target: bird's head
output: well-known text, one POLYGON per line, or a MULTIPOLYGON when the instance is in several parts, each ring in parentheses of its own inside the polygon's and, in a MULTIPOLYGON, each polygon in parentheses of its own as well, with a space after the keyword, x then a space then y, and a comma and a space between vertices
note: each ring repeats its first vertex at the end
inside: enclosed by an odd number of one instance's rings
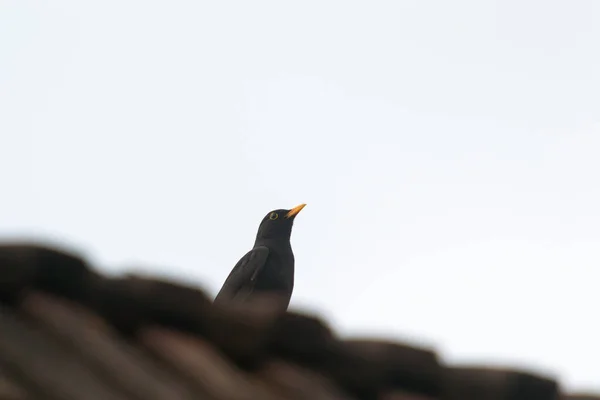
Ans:
POLYGON ((301 204, 291 209, 281 209, 270 211, 263 219, 260 224, 257 235, 257 241, 261 239, 289 239, 290 237, 294 219, 297 215, 307 204, 301 204))

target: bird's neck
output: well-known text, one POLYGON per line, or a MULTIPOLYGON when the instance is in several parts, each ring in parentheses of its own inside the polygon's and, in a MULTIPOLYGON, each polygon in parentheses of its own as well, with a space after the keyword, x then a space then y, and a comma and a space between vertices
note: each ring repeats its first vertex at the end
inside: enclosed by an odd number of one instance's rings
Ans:
POLYGON ((254 247, 259 246, 265 246, 271 249, 280 249, 291 248, 290 238, 273 238, 257 237, 255 241, 254 247))

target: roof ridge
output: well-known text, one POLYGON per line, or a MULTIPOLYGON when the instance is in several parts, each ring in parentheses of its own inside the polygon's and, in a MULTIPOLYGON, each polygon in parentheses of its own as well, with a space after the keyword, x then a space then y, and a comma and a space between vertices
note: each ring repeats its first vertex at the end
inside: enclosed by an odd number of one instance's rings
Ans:
POLYGON ((133 276, 107 277, 93 270, 82 257, 56 249, 27 243, 7 243, 0 246, 0 301, 15 309, 22 307, 34 292, 45 293, 81 306, 105 320, 123 339, 135 342, 142 336, 147 339, 159 336, 162 329, 181 332, 182 337, 196 338, 197 344, 208 343, 238 367, 252 374, 276 360, 321 374, 334 382, 348 395, 366 399, 375 399, 388 392, 398 390, 432 398, 457 399, 557 399, 560 387, 553 379, 529 372, 494 368, 452 366, 442 365, 434 350, 388 341, 361 339, 342 339, 320 318, 291 311, 281 312, 265 298, 250 306, 226 307, 214 305, 202 289, 148 277, 133 276))

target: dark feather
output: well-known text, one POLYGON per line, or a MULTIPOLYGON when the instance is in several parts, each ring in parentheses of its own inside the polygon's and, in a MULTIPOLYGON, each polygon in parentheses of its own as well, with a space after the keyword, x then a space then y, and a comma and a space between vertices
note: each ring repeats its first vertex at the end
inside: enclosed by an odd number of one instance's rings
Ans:
POLYGON ((251 294, 255 286, 257 277, 265 265, 269 254, 269 249, 264 246, 257 246, 243 256, 234 267, 225 282, 222 288, 214 299, 214 304, 226 301, 237 300, 243 301, 247 296, 251 294))

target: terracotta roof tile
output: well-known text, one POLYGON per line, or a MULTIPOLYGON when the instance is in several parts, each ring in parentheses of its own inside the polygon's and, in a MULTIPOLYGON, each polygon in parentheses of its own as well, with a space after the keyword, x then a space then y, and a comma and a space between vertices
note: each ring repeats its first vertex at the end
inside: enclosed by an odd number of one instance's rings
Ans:
POLYGON ((594 399, 590 397, 570 397, 560 393, 559 385, 553 379, 525 371, 443 365, 433 349, 416 348, 391 341, 363 339, 341 340, 325 321, 311 316, 278 310, 268 298, 258 299, 254 304, 232 308, 216 307, 200 289, 146 277, 127 276, 112 279, 98 274, 82 259, 55 249, 15 243, 0 245, 0 400, 51 399, 55 400, 164 399, 291 399, 331 400, 360 399, 411 400, 507 400, 512 399, 561 400, 594 399))
POLYGON ((516 400, 539 399, 558 400, 560 395, 557 383, 547 378, 528 373, 512 370, 505 370, 486 367, 463 367, 447 368, 445 373, 447 398, 451 400, 469 398, 478 398, 484 400, 497 400, 512 399, 516 400))
POLYGON ((127 398, 112 386, 106 384, 90 366, 85 364, 78 354, 64 346, 52 337, 48 335, 37 325, 23 318, 19 318, 4 307, 0 307, 0 325, 2 329, 0 336, 0 356, 3 364, 10 370, 17 371, 31 385, 32 391, 39 393, 47 393, 59 398, 65 398, 99 400, 123 400, 127 398))
POLYGON ((25 400, 31 397, 23 386, 16 382, 14 378, 0 367, 0 400, 25 400))
POLYGON ((43 326, 48 333, 60 340, 62 344, 77 352, 87 365, 93 366, 95 370, 113 385, 138 398, 152 400, 175 396, 179 399, 194 399, 191 388, 186 386, 179 377, 171 374, 136 346, 120 339, 115 331, 100 318, 77 304, 33 291, 24 298, 21 309, 26 316, 43 326))

